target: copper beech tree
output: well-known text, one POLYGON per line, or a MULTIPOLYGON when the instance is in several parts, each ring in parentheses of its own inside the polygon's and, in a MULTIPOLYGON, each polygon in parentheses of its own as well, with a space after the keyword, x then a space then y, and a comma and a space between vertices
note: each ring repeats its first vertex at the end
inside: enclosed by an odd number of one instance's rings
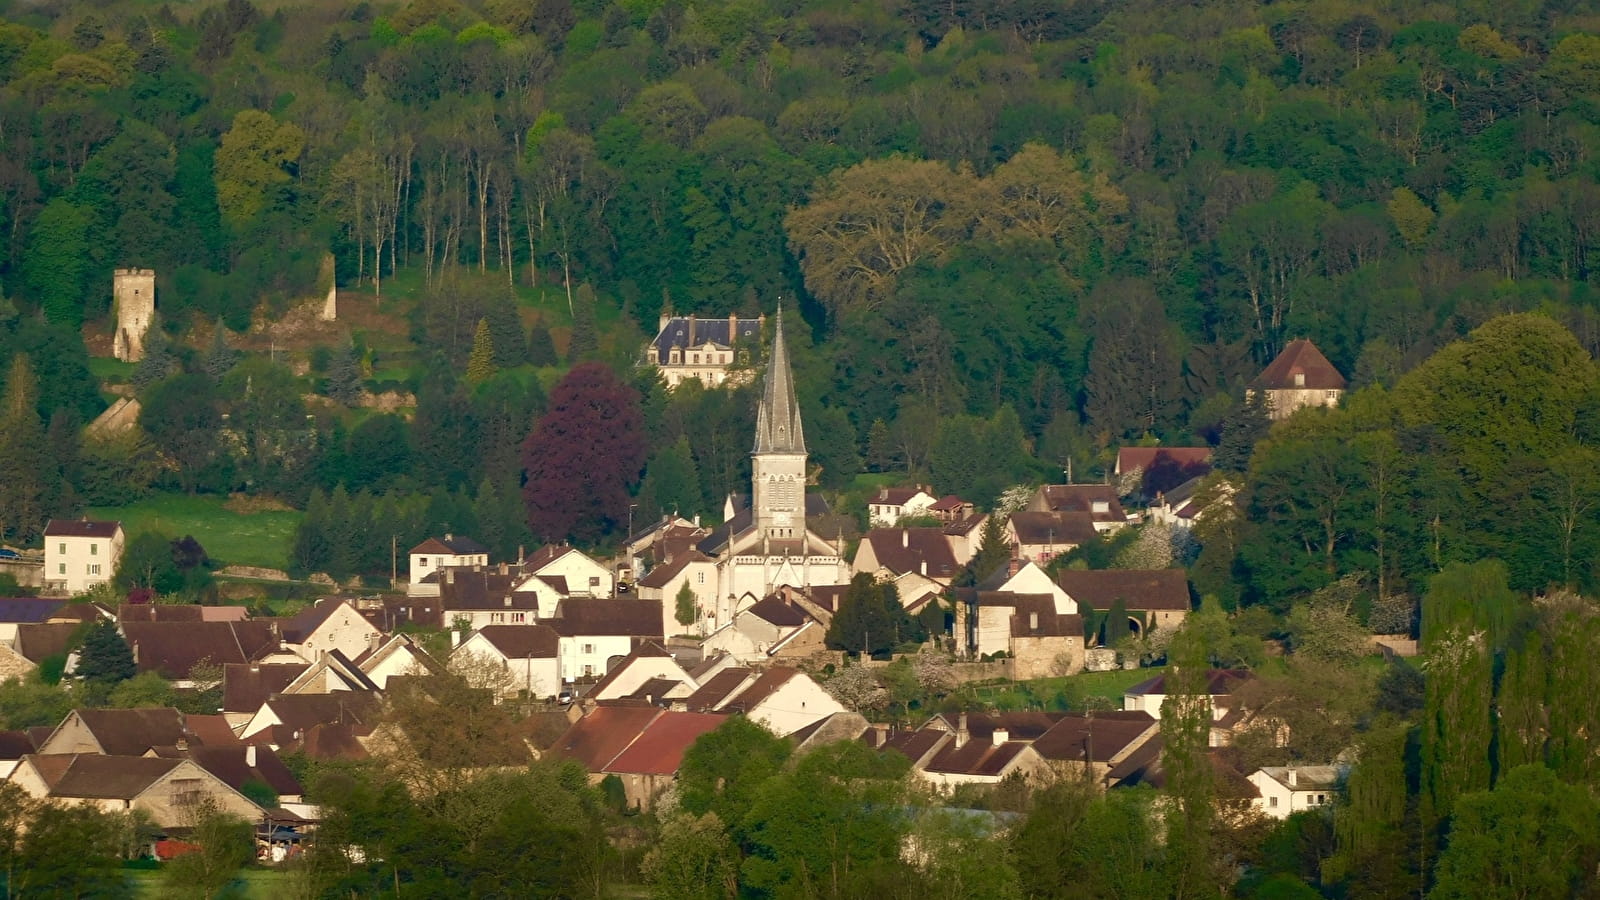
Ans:
POLYGON ((637 391, 621 382, 611 370, 601 363, 587 363, 574 367, 551 392, 549 410, 539 420, 523 444, 524 483, 523 492, 531 531, 544 541, 574 540, 592 542, 626 524, 632 486, 637 482, 646 458, 643 416, 637 391))

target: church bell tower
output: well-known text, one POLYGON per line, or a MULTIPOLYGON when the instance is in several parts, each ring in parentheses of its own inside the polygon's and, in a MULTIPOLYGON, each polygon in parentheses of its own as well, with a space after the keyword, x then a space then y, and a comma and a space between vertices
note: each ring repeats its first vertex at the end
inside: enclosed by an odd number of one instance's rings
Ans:
POLYGON ((804 541, 806 536, 805 508, 806 452, 799 408, 797 403, 784 336, 781 305, 776 317, 774 337, 757 418, 753 463, 751 508, 755 526, 763 541, 804 541))

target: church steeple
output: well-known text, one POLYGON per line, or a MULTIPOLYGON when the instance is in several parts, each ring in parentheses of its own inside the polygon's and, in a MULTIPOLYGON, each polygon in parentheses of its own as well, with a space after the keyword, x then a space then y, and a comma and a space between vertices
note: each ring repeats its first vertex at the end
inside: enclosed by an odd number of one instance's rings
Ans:
POLYGON ((784 336, 781 304, 777 312, 774 337, 764 388, 764 394, 758 410, 754 452, 758 454, 771 453, 802 454, 806 453, 799 407, 796 398, 784 336))

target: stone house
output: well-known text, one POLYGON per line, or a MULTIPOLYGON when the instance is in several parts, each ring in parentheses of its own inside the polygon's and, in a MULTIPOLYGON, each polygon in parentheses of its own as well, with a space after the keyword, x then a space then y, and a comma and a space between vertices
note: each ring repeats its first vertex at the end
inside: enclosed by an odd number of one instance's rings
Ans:
POLYGON ((1025 508, 1025 512, 1083 513, 1088 514, 1095 530, 1099 532, 1111 532, 1126 526, 1130 520, 1121 504, 1117 489, 1109 484, 1066 484, 1062 485, 1044 485, 1038 488, 1025 508))
POLYGON ((608 673, 590 689, 583 699, 587 703, 632 697, 649 685, 649 702, 686 697, 700 687, 695 678, 677 662, 670 652, 654 641, 646 641, 624 659, 613 665, 608 673))
POLYGON ((39 665, 52 656, 67 655, 66 671, 71 672, 75 665, 77 654, 67 652, 81 625, 69 623, 26 624, 15 625, 15 636, 10 642, 0 644, 0 680, 29 677, 37 670, 39 665))
POLYGON ((1346 380, 1313 343, 1306 339, 1297 339, 1290 342, 1274 360, 1247 388, 1247 396, 1263 395, 1267 401, 1270 418, 1275 421, 1287 418, 1301 408, 1338 406, 1347 384, 1346 380))
POLYGON ((120 629, 131 650, 138 672, 154 671, 182 687, 193 686, 191 679, 197 668, 219 668, 231 663, 286 663, 303 661, 299 655, 283 648, 276 632, 276 623, 264 620, 231 622, 123 622, 120 629))
POLYGON ((488 549, 470 538, 447 533, 443 538, 430 538, 408 551, 409 564, 407 594, 413 596, 437 596, 438 581, 425 581, 426 577, 448 567, 488 566, 488 549))
POLYGON ((869 528, 891 528, 898 524, 902 518, 931 515, 931 508, 940 501, 926 487, 918 485, 910 487, 882 487, 868 501, 868 514, 869 528))
POLYGON ((628 804, 648 811, 658 796, 674 782, 683 756, 699 737, 717 728, 728 717, 718 714, 674 711, 641 704, 615 705, 607 702, 596 707, 570 727, 549 750, 554 757, 574 760, 589 770, 591 783, 598 783, 611 774, 621 781, 628 804))
POLYGON ((192 732, 183 713, 173 707, 131 709, 76 709, 71 711, 38 746, 38 753, 49 755, 95 754, 115 756, 142 756, 155 747, 187 745, 191 742, 199 743, 199 736, 192 732))
POLYGON ((1101 531, 1090 513, 1066 511, 1019 511, 1009 517, 1005 525, 1005 534, 1015 556, 1044 566, 1058 556, 1096 539, 1101 531))
POLYGON ((776 656, 807 656, 822 648, 831 615, 825 610, 808 602, 801 592, 788 588, 784 588, 740 610, 728 624, 711 633, 701 644, 702 652, 708 654, 723 653, 740 663, 759 663, 776 656))
POLYGON ((644 363, 655 367, 661 374, 668 388, 674 388, 684 380, 697 379, 707 387, 714 388, 727 383, 741 383, 753 376, 753 369, 748 368, 759 356, 764 317, 746 318, 731 315, 726 318, 704 318, 663 314, 660 318, 657 336, 646 346, 644 363))
POLYGON ((1107 612, 1120 600, 1129 614, 1130 633, 1141 634, 1149 627, 1168 631, 1177 630, 1191 610, 1191 597, 1185 572, 1181 569, 1139 570, 1130 569, 1090 570, 1061 569, 1056 576, 1058 585, 1081 606, 1086 605, 1099 612, 1107 612))
POLYGON ((1120 769, 1131 771, 1155 759, 1161 747, 1159 718, 1142 711, 1103 711, 1091 713, 1074 713, 1063 716, 1034 742, 1034 748, 1061 776, 1086 775, 1096 784, 1106 788, 1120 779, 1120 769))
POLYGON ((41 754, 26 755, 7 779, 33 798, 93 807, 109 813, 137 810, 145 812, 159 828, 179 828, 193 825, 193 809, 204 799, 212 800, 220 810, 253 822, 261 817, 262 810, 251 800, 190 759, 109 755, 89 753, 41 754))
POLYGON ((44 531, 44 588, 69 595, 78 595, 110 580, 115 573, 127 540, 120 522, 105 521, 50 519, 44 531))
POLYGON ((554 697, 562 684, 559 663, 560 635, 550 626, 542 624, 484 626, 465 640, 452 652, 452 658, 475 657, 481 662, 501 667, 507 675, 501 690, 501 697, 515 697, 524 694, 529 697, 554 697))
POLYGON ((96 604, 84 603, 70 603, 62 599, 14 597, 0 599, 0 645, 10 645, 16 640, 19 626, 26 624, 66 624, 75 626, 85 622, 95 622, 107 617, 105 611, 96 604))
POLYGON ((639 599, 658 601, 663 605, 663 634, 671 635, 688 633, 703 636, 726 624, 726 610, 719 609, 717 590, 717 561, 693 548, 679 552, 662 564, 654 567, 635 584, 639 599), (687 625, 677 620, 677 596, 685 585, 692 592, 694 620, 687 625))
POLYGON ((280 637, 285 647, 311 662, 331 650, 338 650, 348 658, 353 658, 370 649, 382 635, 347 600, 340 598, 329 598, 320 600, 280 623, 280 637))
POLYGON ((851 567, 851 575, 863 573, 892 578, 907 573, 915 573, 947 586, 960 571, 962 563, 958 562, 942 527, 904 527, 900 528, 873 528, 861 541, 851 567))
POLYGON ((386 689, 389 678, 435 672, 442 668, 439 663, 426 653, 409 635, 395 634, 382 641, 378 646, 362 654, 354 660, 370 681, 380 690, 386 689))

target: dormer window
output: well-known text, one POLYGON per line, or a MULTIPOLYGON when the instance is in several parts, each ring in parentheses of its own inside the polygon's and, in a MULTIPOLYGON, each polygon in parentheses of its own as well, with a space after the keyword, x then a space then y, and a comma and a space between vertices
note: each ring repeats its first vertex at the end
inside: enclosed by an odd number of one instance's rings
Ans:
POLYGON ((1298 372, 1294 374, 1294 383, 1296 387, 1305 387, 1305 374, 1298 372))
POLYGON ((1092 501, 1091 508, 1093 513, 1109 513, 1109 501, 1092 501))

